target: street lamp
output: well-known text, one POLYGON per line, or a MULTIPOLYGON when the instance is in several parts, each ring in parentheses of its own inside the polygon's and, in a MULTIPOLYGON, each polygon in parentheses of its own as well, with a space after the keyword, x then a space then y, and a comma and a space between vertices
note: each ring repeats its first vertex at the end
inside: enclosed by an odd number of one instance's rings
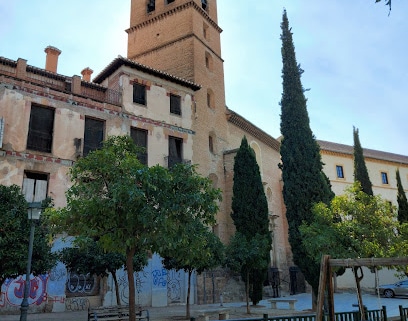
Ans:
POLYGON ((27 313, 29 305, 28 300, 30 285, 31 263, 32 258, 33 246, 35 226, 34 221, 38 221, 40 218, 42 208, 41 206, 41 202, 32 202, 28 204, 28 219, 30 220, 31 224, 29 243, 29 247, 27 264, 26 277, 24 288, 24 295, 20 310, 21 310, 20 321, 27 321, 27 313))

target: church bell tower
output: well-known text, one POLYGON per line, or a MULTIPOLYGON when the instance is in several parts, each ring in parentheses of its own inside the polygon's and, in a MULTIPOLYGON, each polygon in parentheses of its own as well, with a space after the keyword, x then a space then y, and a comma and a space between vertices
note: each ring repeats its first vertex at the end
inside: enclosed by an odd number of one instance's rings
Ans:
MULTIPOLYGON (((218 25, 216 0, 131 0, 130 28, 126 30, 128 34, 128 58, 168 73, 199 84, 202 88, 196 92, 193 110, 193 128, 195 132, 193 144, 193 163, 199 165, 198 170, 201 175, 211 178, 215 186, 224 190, 225 185, 223 159, 223 154, 228 148, 228 124, 226 116, 226 112, 223 61, 221 57, 221 48, 220 35, 222 31, 218 25)), ((224 203, 220 203, 220 212, 217 217, 218 224, 214 228, 215 232, 224 242, 229 239, 231 218, 224 208, 224 203)))

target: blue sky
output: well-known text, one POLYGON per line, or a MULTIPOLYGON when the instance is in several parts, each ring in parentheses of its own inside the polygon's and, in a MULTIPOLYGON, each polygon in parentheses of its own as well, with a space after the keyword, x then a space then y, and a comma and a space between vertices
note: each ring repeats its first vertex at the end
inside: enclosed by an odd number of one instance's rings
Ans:
MULTIPOLYGON (((317 139, 352 145, 352 126, 359 128, 362 147, 408 155, 408 103, 406 97, 408 93, 408 1, 394 0, 391 15, 384 3, 375 4, 373 0, 354 0, 349 2, 341 0, 259 0, 255 1, 239 0, 218 0, 218 23, 223 30, 221 38, 222 54, 225 67, 226 105, 275 138, 280 136, 280 110, 279 103, 282 91, 280 41, 282 10, 286 8, 295 44, 297 59, 305 71, 302 77, 303 86, 311 90, 306 92, 311 128, 317 139)), ((94 70, 93 76, 97 75, 109 62, 119 55, 126 56, 127 35, 124 30, 129 27, 130 0, 15 0, 0 2, 0 55, 15 60, 20 57, 28 60, 28 64, 43 68, 45 64, 44 48, 50 44, 62 50, 59 60, 58 73, 72 76, 88 66, 94 70)))

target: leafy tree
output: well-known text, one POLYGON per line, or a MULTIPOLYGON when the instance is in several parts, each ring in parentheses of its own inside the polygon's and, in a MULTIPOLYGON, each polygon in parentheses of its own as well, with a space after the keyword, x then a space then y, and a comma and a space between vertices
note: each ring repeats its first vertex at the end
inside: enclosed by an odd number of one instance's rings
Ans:
POLYGON ((194 270, 199 274, 206 270, 219 266, 223 261, 223 245, 218 237, 214 234, 204 225, 198 220, 194 220, 183 226, 184 230, 182 235, 183 245, 180 244, 174 251, 169 251, 164 259, 164 266, 169 269, 183 270, 188 273, 188 285, 186 309, 186 319, 190 319, 190 304, 191 282, 191 277, 194 270))
POLYGON ((206 269, 220 265, 223 254, 223 247, 218 237, 208 230, 208 226, 215 225, 215 216, 219 208, 217 201, 221 200, 221 191, 213 187, 213 184, 210 179, 201 177, 196 170, 196 166, 188 164, 177 164, 170 169, 170 177, 165 186, 160 187, 162 192, 158 200, 163 215, 174 222, 164 227, 160 234, 165 238, 158 241, 159 246, 155 250, 165 258, 164 263, 167 268, 182 269, 188 273, 188 288, 186 310, 186 317, 190 318, 190 284, 192 272, 195 270, 199 273, 206 269))
MULTIPOLYGON (((28 205, 20 189, 17 185, 7 186, 0 185, 0 280, 0 284, 7 278, 12 278, 26 273, 29 239, 31 223, 27 216, 27 211, 28 205)), ((51 253, 51 238, 48 226, 45 222, 44 218, 40 217, 39 223, 33 223, 37 225, 34 236, 32 260, 32 273, 35 275, 46 273, 53 267, 56 261, 56 256, 51 253)), ((44 208, 51 204, 48 198, 41 204, 44 208)))
MULTIPOLYGON (((237 231, 249 241, 256 235, 265 238, 271 245, 271 236, 269 231, 268 206, 260 173, 255 154, 253 150, 248 144, 246 137, 244 135, 239 149, 235 157, 234 166, 234 178, 231 216, 234 222, 237 231)), ((267 269, 269 265, 270 249, 270 247, 262 248, 264 252, 258 252, 259 257, 267 259, 259 261, 266 263, 262 266, 258 265, 256 269, 252 269, 249 275, 246 269, 241 276, 246 283, 250 288, 249 294, 254 306, 262 299, 264 281, 267 276, 267 269), (250 276, 249 280, 245 279, 250 276)))
POLYGON ((396 174, 397 186, 398 192, 397 196, 398 208, 398 221, 401 223, 408 223, 408 203, 404 188, 401 181, 399 169, 397 169, 396 174))
POLYGON ((91 152, 85 157, 78 160, 70 170, 70 174, 73 185, 67 192, 67 207, 57 212, 52 213, 52 217, 62 230, 66 231, 69 235, 86 237, 96 240, 104 251, 124 254, 126 258, 126 265, 129 287, 129 303, 130 321, 135 321, 135 290, 133 258, 138 253, 144 253, 154 247, 156 235, 161 232, 161 228, 172 222, 160 214, 161 204, 157 200, 162 192, 161 187, 166 185, 169 175, 168 171, 162 167, 156 166, 149 168, 141 164, 137 158, 138 150, 129 136, 111 136, 104 143, 101 149, 91 152))
POLYGON ((297 63, 291 31, 285 9, 283 13, 283 20, 281 24, 281 29, 283 73, 283 92, 281 102, 281 132, 283 137, 280 150, 282 163, 280 166, 284 183, 283 194, 289 228, 289 240, 292 250, 294 263, 299 267, 316 295, 318 288, 320 267, 313 257, 309 256, 302 242, 299 227, 303 221, 312 223, 313 219, 312 207, 314 203, 323 202, 328 204, 334 195, 331 189, 328 177, 322 172, 323 165, 321 160, 320 149, 310 128, 305 96, 301 80, 301 75, 303 71, 297 63))
MULTIPOLYGON (((314 205, 313 211, 315 220, 303 223, 300 227, 302 242, 308 256, 314 258, 315 263, 320 262, 322 254, 327 254, 334 258, 356 258, 387 257, 391 256, 394 250, 398 225, 394 211, 387 201, 382 200, 380 196, 373 196, 363 192, 360 184, 357 182, 346 190, 345 194, 334 198, 329 205, 322 202, 314 205)), ((355 267, 354 273, 357 284, 358 295, 361 295, 359 283, 363 277, 361 267, 355 267)))
POLYGON ((373 195, 372 184, 369 178, 368 172, 365 161, 362 148, 360 142, 358 129, 353 127, 354 149, 354 181, 360 182, 362 189, 362 191, 372 196, 373 195))
POLYGON ((225 265, 233 271, 245 276, 246 301, 247 313, 250 313, 249 303, 250 281, 250 276, 252 272, 264 268, 264 266, 268 264, 269 260, 269 255, 259 255, 259 253, 265 253, 270 247, 270 241, 262 235, 257 233, 250 238, 248 238, 240 232, 238 230, 231 239, 230 243, 226 249, 226 260, 225 265))
MULTIPOLYGON (((97 243, 90 239, 82 240, 76 240, 74 242, 75 246, 62 249, 59 253, 59 258, 66 266, 68 271, 80 274, 85 274, 89 273, 100 277, 106 277, 111 273, 115 286, 117 305, 121 305, 118 282, 116 274, 117 270, 124 267, 126 260, 125 256, 121 253, 109 252, 105 252, 97 243)), ((146 253, 140 253, 139 255, 135 255, 133 264, 136 271, 140 271, 147 263, 147 257, 146 253)))

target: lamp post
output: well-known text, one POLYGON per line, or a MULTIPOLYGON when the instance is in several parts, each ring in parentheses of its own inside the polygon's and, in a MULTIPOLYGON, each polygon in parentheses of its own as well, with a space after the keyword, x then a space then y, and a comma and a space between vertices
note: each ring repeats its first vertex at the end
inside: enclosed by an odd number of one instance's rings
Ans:
POLYGON ((35 226, 34 221, 38 221, 40 217, 42 208, 41 207, 41 202, 33 202, 28 204, 28 218, 31 223, 29 243, 29 247, 27 264, 26 277, 24 288, 24 293, 23 300, 21 304, 21 308, 20 321, 27 321, 27 314, 29 305, 28 300, 30 285, 31 263, 32 258, 33 246, 35 226))

